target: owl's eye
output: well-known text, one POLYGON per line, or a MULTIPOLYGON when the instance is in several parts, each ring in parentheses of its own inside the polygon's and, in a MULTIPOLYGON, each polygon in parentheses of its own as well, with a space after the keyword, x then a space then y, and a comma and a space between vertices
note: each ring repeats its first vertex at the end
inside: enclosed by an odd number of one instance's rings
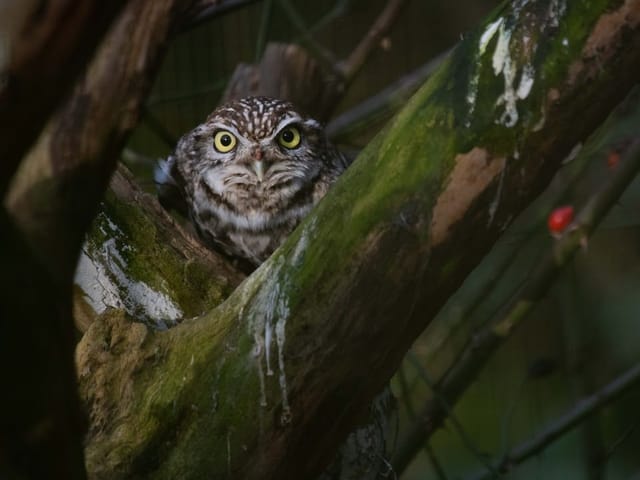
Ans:
POLYGON ((288 149, 292 149, 297 147, 300 143, 301 139, 300 133, 298 129, 294 127, 287 127, 282 130, 278 136, 278 141, 280 145, 288 149))
POLYGON ((220 130, 215 134, 214 139, 214 146, 217 151, 221 153, 226 153, 230 151, 235 147, 237 142, 236 138, 233 134, 228 131, 224 130, 220 130))

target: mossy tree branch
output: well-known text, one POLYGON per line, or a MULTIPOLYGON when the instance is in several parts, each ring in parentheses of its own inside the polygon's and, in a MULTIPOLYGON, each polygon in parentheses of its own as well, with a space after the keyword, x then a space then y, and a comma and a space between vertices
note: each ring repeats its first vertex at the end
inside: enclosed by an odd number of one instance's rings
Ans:
POLYGON ((519 211, 545 186, 573 145, 584 140, 637 80, 640 67, 640 1, 579 3, 538 1, 505 7, 482 28, 466 38, 381 135, 374 140, 326 198, 289 240, 218 308, 199 319, 186 321, 167 332, 153 333, 115 317, 91 327, 81 344, 79 360, 83 391, 88 395, 101 392, 92 405, 93 426, 87 452, 90 469, 96 478, 174 478, 178 475, 253 478, 311 478, 327 463, 363 408, 395 371, 407 348, 519 211), (90 354, 105 336, 111 340, 101 359, 90 354), (113 378, 113 371, 128 371, 128 378, 113 378))

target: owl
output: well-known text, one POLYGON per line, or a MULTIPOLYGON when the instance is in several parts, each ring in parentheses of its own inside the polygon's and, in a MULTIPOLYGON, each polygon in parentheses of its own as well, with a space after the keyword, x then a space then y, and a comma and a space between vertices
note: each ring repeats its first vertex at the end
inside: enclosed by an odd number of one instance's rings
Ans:
POLYGON ((185 201, 186 210, 200 237, 212 248, 220 249, 228 255, 246 260, 254 266, 260 265, 274 251, 326 193, 330 186, 347 167, 349 162, 328 140, 320 123, 296 110, 291 103, 267 97, 246 97, 220 106, 205 121, 180 139, 173 154, 168 158, 156 180, 162 183, 171 182, 179 188, 185 201))

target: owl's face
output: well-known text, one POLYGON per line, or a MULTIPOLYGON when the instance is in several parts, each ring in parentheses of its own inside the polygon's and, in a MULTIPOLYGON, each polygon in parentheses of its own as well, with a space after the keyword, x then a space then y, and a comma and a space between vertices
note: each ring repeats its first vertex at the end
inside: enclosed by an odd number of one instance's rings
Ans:
POLYGON ((175 176, 185 193, 190 215, 200 234, 213 244, 258 263, 274 249, 311 209, 346 166, 344 158, 327 140, 319 122, 297 112, 290 103, 265 97, 249 97, 225 104, 213 112, 208 119, 180 140, 171 161, 175 176))
POLYGON ((322 159, 318 153, 326 148, 326 139, 318 122, 295 111, 290 103, 262 97, 249 97, 225 105, 214 111, 205 122, 181 139, 177 148, 186 154, 187 160, 177 167, 183 169, 183 176, 201 184, 209 194, 245 213, 267 212, 281 207, 317 177, 322 167, 322 159))

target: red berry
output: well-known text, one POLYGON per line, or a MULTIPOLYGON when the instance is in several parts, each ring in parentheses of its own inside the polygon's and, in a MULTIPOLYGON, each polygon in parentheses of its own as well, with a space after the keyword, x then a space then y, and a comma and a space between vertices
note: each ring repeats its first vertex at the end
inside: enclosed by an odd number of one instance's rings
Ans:
POLYGON ((553 210, 550 214, 547 221, 549 232, 553 235, 558 235, 562 233, 572 222, 574 217, 574 210, 573 206, 562 206, 553 210))
POLYGON ((609 154, 607 158, 607 165, 609 169, 614 169, 618 164, 620 160, 620 155, 617 151, 613 150, 609 154))

